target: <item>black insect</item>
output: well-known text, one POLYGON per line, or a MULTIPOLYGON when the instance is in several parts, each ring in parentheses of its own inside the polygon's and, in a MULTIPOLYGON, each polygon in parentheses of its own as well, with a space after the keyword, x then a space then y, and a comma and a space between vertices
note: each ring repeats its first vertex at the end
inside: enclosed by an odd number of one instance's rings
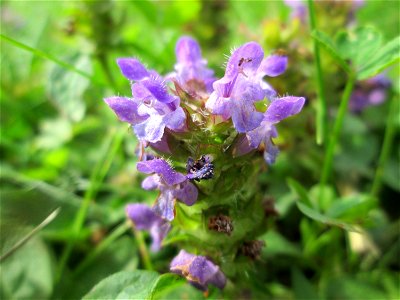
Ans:
POLYGON ((238 66, 241 67, 243 63, 251 62, 253 60, 250 58, 241 58, 239 61, 238 66))
POLYGON ((195 160, 193 158, 189 157, 187 163, 187 178, 190 180, 200 181, 201 180, 211 179, 214 175, 214 166, 212 162, 211 161, 211 157, 207 155, 202 155, 199 159, 195 160))

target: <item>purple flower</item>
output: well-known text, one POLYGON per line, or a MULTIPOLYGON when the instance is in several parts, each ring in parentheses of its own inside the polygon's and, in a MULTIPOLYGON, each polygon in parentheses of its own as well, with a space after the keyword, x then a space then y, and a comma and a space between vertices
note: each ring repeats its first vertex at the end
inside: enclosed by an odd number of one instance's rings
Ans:
POLYGON ((266 97, 271 99, 276 96, 276 92, 262 79, 265 75, 273 77, 280 75, 285 71, 287 64, 287 57, 278 55, 272 55, 263 59, 264 53, 260 45, 254 42, 249 42, 240 47, 233 52, 227 64, 226 71, 224 77, 214 82, 213 86, 214 90, 206 104, 206 108, 214 114, 222 116, 225 120, 231 117, 235 128, 240 133, 251 131, 259 126, 263 119, 263 114, 255 109, 254 102, 262 100, 266 97))
POLYGON ((391 86, 391 82, 384 74, 380 74, 376 76, 361 82, 357 83, 355 88, 350 98, 349 107, 351 111, 356 113, 360 112, 367 107, 374 105, 378 105, 382 103, 386 100, 387 96, 387 89, 391 86))
POLYGON ((202 91, 208 93, 212 93, 212 84, 215 80, 214 71, 207 68, 207 61, 202 58, 199 44, 191 37, 182 37, 178 41, 175 50, 177 59, 177 63, 175 66, 176 74, 174 74, 180 85, 185 88, 185 90, 191 93, 198 93, 202 91))
POLYGON ((209 283, 221 289, 223 289, 226 283, 226 277, 219 268, 219 267, 212 262, 204 256, 197 256, 189 253, 182 249, 177 256, 171 261, 170 268, 171 272, 178 274, 185 277, 190 283, 201 290, 206 291, 209 283))
POLYGON ((138 60, 130 58, 122 58, 117 60, 119 66, 123 75, 128 79, 137 82, 132 85, 132 90, 133 98, 119 97, 118 96, 107 98, 104 100, 114 111, 120 120, 131 124, 139 140, 154 143, 161 141, 166 127, 174 131, 181 131, 185 129, 186 114, 179 105, 181 100, 177 97, 169 94, 162 78, 154 71, 148 71, 138 60))
POLYGON ((148 190, 159 189, 160 193, 153 207, 154 212, 161 217, 169 221, 173 220, 175 216, 175 203, 176 199, 190 206, 196 202, 198 194, 197 188, 182 174, 174 171, 166 161, 162 159, 154 159, 147 161, 139 162, 137 165, 137 169, 141 172, 148 174, 153 174, 145 179, 142 183, 142 188, 148 190))
POLYGON ((300 112, 305 102, 305 98, 301 97, 287 96, 288 97, 278 98, 272 101, 263 115, 263 119, 258 127, 246 133, 246 136, 242 136, 236 145, 234 153, 237 156, 243 155, 257 148, 262 144, 264 144, 264 158, 267 163, 271 164, 275 162, 276 157, 279 152, 278 148, 272 143, 271 138, 276 138, 278 135, 275 125, 284 119, 300 112))
POLYGON ((170 230, 172 225, 163 219, 156 214, 154 212, 151 208, 144 204, 134 203, 136 204, 128 204, 125 209, 128 217, 134 224, 138 230, 145 230, 149 231, 152 238, 151 250, 155 252, 159 250, 161 246, 162 241, 170 230))
POLYGON ((307 15, 307 8, 305 3, 301 0, 284 0, 285 5, 291 8, 291 13, 290 17, 293 19, 298 19, 303 23, 307 22, 306 21, 307 15))

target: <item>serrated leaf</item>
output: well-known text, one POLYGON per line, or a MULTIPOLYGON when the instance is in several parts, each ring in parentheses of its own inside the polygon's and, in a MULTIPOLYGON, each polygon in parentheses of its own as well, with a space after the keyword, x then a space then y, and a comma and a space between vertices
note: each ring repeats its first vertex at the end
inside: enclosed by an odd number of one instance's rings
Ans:
POLYGON ((338 33, 335 39, 336 46, 339 51, 341 57, 345 59, 349 59, 356 68, 358 70, 370 60, 373 55, 377 52, 380 47, 382 43, 382 34, 373 27, 369 26, 357 28, 351 31, 343 31, 338 33))
POLYGON ((351 69, 342 56, 339 50, 332 39, 329 36, 322 32, 317 30, 314 30, 311 35, 319 44, 325 48, 325 49, 335 60, 347 73, 351 73, 351 69))
POLYGON ((357 79, 362 80, 369 78, 378 74, 391 65, 396 63, 400 61, 400 36, 387 43, 362 67, 357 76, 357 79))

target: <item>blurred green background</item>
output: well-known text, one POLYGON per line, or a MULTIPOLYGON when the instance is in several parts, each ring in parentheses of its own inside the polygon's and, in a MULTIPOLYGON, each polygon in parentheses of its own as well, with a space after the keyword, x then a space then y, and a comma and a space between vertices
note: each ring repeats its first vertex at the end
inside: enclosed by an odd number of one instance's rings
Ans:
MULTIPOLYGON (((115 63, 117 57, 136 57, 161 74, 171 72, 175 63, 174 46, 181 35, 192 35, 202 46, 203 55, 219 77, 223 75, 223 64, 230 49, 250 40, 258 41, 268 53, 276 49, 309 49, 312 42, 307 25, 294 24, 290 17, 290 9, 281 1, 22 1, 1 1, 1 8, 1 227, 1 254, 5 253, 57 208, 62 208, 57 217, 37 235, 1 263, 1 299, 16 299, 81 298, 100 280, 115 272, 144 268, 139 256, 140 237, 136 239, 125 224, 124 205, 130 202, 152 202, 156 194, 140 190, 141 175, 137 174, 135 150, 137 142, 127 125, 120 123, 101 99, 113 95, 130 95, 129 83, 121 75, 115 63)), ((338 229, 327 230, 301 214, 294 205, 295 197, 285 183, 289 175, 309 187, 318 182, 323 152, 315 143, 313 99, 315 95, 314 67, 312 58, 300 52, 289 56, 289 73, 272 81, 282 95, 287 93, 307 97, 309 105, 301 115, 279 128, 281 152, 276 164, 261 175, 259 184, 275 199, 280 215, 263 240, 268 244, 258 265, 263 275, 239 297, 251 296, 278 298, 312 299, 316 295, 328 299, 362 299, 366 295, 371 299, 399 299, 400 242, 399 167, 399 122, 397 114, 395 143, 386 166, 378 205, 366 208, 368 216, 363 236, 353 236, 338 229)), ((387 72, 394 84, 385 104, 368 108, 360 115, 347 115, 339 152, 334 164, 336 173, 335 194, 345 197, 353 192, 368 194, 381 147, 389 105, 389 98, 398 97, 399 87, 398 66, 387 72)), ((357 24, 375 26, 387 41, 399 35, 399 1, 368 1, 356 14, 357 24)), ((342 86, 339 70, 331 70, 326 79, 331 108, 337 107, 342 86)), ((172 246, 151 256, 155 269, 166 273, 171 258, 176 251, 172 246)), ((334 20, 325 15, 317 15, 319 24, 325 31, 335 33, 334 20)), ((203 297, 186 287, 181 287, 189 297, 203 297)), ((366 216, 358 211, 351 216, 351 221, 366 216)), ((331 61, 323 52, 323 63, 329 68, 331 61)))

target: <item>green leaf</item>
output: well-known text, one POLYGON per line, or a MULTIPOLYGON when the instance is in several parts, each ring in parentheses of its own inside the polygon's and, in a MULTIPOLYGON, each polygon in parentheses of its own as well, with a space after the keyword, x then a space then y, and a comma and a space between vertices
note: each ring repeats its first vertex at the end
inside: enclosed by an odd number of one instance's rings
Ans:
POLYGON ((376 204, 376 200, 368 195, 353 195, 343 198, 339 199, 333 203, 327 212, 327 215, 333 218, 339 218, 337 217, 345 218, 349 220, 356 220, 360 218, 364 218, 368 213, 376 204))
POLYGON ((315 184, 310 190, 309 195, 311 199, 312 202, 316 204, 316 205, 322 212, 326 212, 328 209, 336 199, 337 196, 332 186, 327 185, 323 186, 319 184, 315 184), (323 197, 320 196, 323 195, 323 197))
POLYGON ((314 220, 322 223, 327 225, 334 226, 341 228, 348 231, 358 232, 358 231, 355 226, 352 225, 347 223, 340 220, 334 219, 322 214, 315 210, 307 206, 300 202, 296 202, 297 206, 301 212, 310 218, 314 220))
POLYGON ((309 281, 297 268, 293 268, 291 278, 292 276, 292 284, 294 292, 295 298, 296 299, 301 300, 299 299, 310 300, 315 300, 320 299, 320 298, 317 292, 314 287, 309 281))
POLYGON ((348 276, 343 276, 339 278, 331 278, 328 280, 325 292, 327 299, 346 299, 350 300, 355 299, 388 299, 388 297, 382 289, 378 288, 378 286, 366 281, 361 280, 352 278, 348 276))
POLYGON ((51 295, 53 287, 53 277, 51 257, 48 249, 44 242, 38 238, 33 238, 0 265, 0 272, 3 276, 0 276, 0 295, 2 299, 49 299, 51 295))
POLYGON ((165 295, 180 286, 187 283, 186 282, 186 281, 181 277, 175 274, 164 274, 160 276, 159 276, 157 280, 152 287, 150 291, 150 296, 147 298, 152 300, 155 299, 164 299, 165 295))
POLYGON ((83 299, 147 299, 151 294, 152 287, 158 281, 158 273, 151 271, 138 270, 131 272, 125 271, 116 273, 104 279, 94 286, 92 290, 88 294, 83 297, 83 299))
POLYGON ((308 193, 300 183, 295 180, 291 178, 289 178, 288 177, 287 182, 289 186, 295 194, 296 193, 299 197, 301 202, 311 207, 313 204, 308 195, 308 193))
POLYGON ((288 178, 287 182, 290 187, 298 196, 300 201, 296 202, 296 204, 300 211, 307 216, 312 219, 327 225, 334 226, 344 229, 344 230, 358 232, 356 227, 341 220, 333 218, 327 215, 325 215, 316 210, 315 208, 311 207, 313 204, 306 190, 302 187, 300 183, 290 178, 288 178))
POLYGON ((400 61, 400 36, 389 42, 378 51, 376 53, 361 69, 357 75, 357 79, 363 80, 376 75, 382 71, 386 68, 395 63, 400 61))
POLYGON ((351 60, 352 64, 359 70, 361 66, 365 65, 378 50, 382 43, 382 34, 373 27, 369 26, 364 27, 360 27, 350 31, 342 31, 337 34, 335 39, 337 48, 342 58, 351 60))
MULTIPOLYGON (((47 89, 50 98, 60 110, 62 114, 72 121, 77 122, 82 120, 85 114, 86 106, 83 97, 84 92, 89 85, 90 80, 86 78, 82 78, 79 74, 72 74, 58 65, 54 65, 51 71, 47 89)), ((75 55, 68 59, 68 64, 76 66, 77 69, 86 71, 87 73, 91 73, 91 61, 87 55, 75 55)))
POLYGON ((351 69, 342 56, 339 50, 334 43, 334 41, 328 36, 324 33, 320 31, 316 30, 314 30, 311 35, 317 42, 321 44, 325 49, 335 60, 347 73, 351 73, 351 69))

